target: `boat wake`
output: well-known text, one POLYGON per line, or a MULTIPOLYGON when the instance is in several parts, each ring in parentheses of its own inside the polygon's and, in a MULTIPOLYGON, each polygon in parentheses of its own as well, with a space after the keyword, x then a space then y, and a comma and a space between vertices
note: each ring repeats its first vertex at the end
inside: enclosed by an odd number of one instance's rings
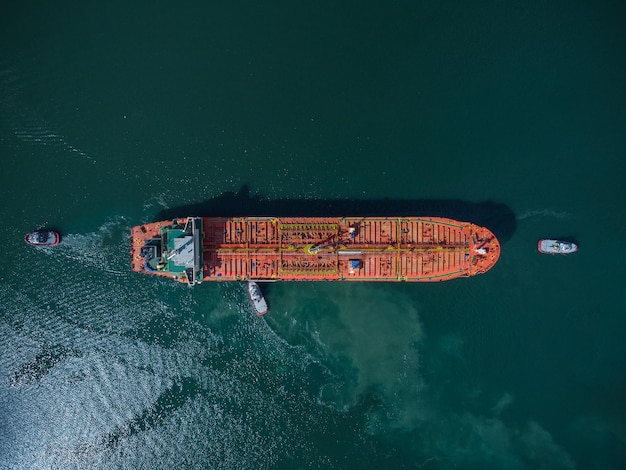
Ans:
POLYGON ((14 68, 4 68, 0 73, 0 115, 7 123, 14 136, 20 141, 34 145, 43 146, 62 152, 80 157, 94 164, 96 160, 87 153, 73 145, 50 124, 40 111, 27 107, 23 95, 28 92, 25 82, 14 68))
POLYGON ((86 267, 118 276, 130 276, 131 274, 127 267, 128 261, 127 248, 129 237, 130 224, 124 217, 118 216, 107 221, 94 232, 83 234, 63 234, 62 243, 53 249, 49 249, 45 252, 59 259, 78 263, 86 267))
POLYGON ((534 218, 540 218, 544 217, 548 218, 565 219, 571 217, 571 213, 561 211, 561 212, 553 210, 547 209, 540 210, 529 210, 518 216, 515 219, 519 221, 534 218))
POLYGON ((297 298, 291 289, 280 286, 273 290, 276 304, 288 309, 289 315, 281 315, 277 310, 270 314, 269 324, 292 343, 304 342, 306 349, 316 356, 321 367, 327 368, 327 377, 319 392, 319 404, 346 413, 360 404, 361 400, 375 390, 378 403, 368 414, 368 434, 378 434, 380 430, 397 429, 412 430, 419 424, 422 415, 421 402, 421 375, 419 346, 424 338, 418 311, 412 298, 387 289, 385 285, 347 284, 339 289, 328 283, 311 285, 309 290, 299 287, 297 298))
MULTIPOLYGON (((309 461, 316 451, 309 430, 332 427, 337 411, 318 404, 320 366, 303 348, 289 345, 270 330, 267 323, 248 313, 246 294, 236 285, 216 285, 192 292, 185 287, 133 275, 103 276, 109 271, 123 271, 128 259, 128 222, 118 217, 91 234, 69 234, 57 249, 46 251, 36 267, 57 273, 53 276, 32 276, 33 263, 24 260, 17 265, 14 280, 0 285, 0 341, 4 348, 0 360, 0 396, 14 438, 0 443, 0 468, 153 468, 156 462, 164 468, 247 468, 253 461, 258 468, 291 467, 306 455, 309 461)), ((36 256, 31 250, 24 250, 24 257, 36 256)))

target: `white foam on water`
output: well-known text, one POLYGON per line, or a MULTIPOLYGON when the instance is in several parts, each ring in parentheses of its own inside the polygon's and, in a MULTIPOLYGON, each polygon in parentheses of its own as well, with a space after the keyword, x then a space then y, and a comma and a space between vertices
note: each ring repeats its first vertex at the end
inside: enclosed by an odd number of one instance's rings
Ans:
POLYGON ((550 209, 531 209, 524 212, 516 217, 517 220, 525 220, 531 218, 540 218, 544 217, 548 218, 565 219, 571 217, 570 213, 562 211, 558 211, 550 209))
POLYGON ((168 209, 170 206, 168 200, 168 194, 164 192, 159 192, 159 193, 151 197, 144 203, 143 208, 143 213, 152 213, 154 208, 162 209, 168 209))
POLYGON ((128 254, 131 224, 124 216, 117 216, 106 222, 95 232, 84 234, 63 234, 61 245, 53 248, 49 248, 44 252, 53 257, 59 258, 65 261, 70 260, 76 261, 84 266, 116 274, 126 273, 130 275, 128 254))

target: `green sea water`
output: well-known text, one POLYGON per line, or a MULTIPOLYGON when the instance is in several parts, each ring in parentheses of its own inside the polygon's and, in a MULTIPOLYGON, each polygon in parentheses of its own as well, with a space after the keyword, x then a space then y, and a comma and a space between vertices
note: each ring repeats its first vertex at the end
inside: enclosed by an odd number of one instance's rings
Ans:
POLYGON ((0 275, 0 469, 162 469, 273 469, 624 468, 626 464, 626 315, 623 235, 626 231, 626 86, 625 6, 620 2, 406 1, 382 2, 77 2, 73 5, 30 1, 5 4, 0 15, 0 205, 4 267, 0 275), (496 266, 484 275, 437 284, 276 283, 263 286, 271 311, 263 317, 254 316, 241 283, 204 284, 192 289, 130 272, 129 230, 134 225, 185 211, 200 215, 317 215, 333 212, 449 216, 487 225, 501 238, 502 256, 496 266), (562 236, 580 243, 580 252, 569 257, 542 256, 535 251, 538 238, 562 236), (38 227, 55 227, 64 237, 55 249, 34 249, 23 244, 23 233, 38 227))

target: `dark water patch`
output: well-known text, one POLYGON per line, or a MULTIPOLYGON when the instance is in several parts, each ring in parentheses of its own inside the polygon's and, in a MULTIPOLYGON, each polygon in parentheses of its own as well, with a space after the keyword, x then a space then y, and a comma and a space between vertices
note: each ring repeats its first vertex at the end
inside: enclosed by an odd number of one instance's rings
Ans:
POLYGON ((446 217, 461 221, 466 221, 490 228, 502 243, 509 240, 516 230, 516 217, 511 208, 504 204, 491 201, 476 203, 459 200, 397 199, 264 199, 260 194, 251 194, 249 185, 243 185, 238 192, 226 192, 219 196, 200 202, 161 210, 156 216, 156 220, 166 220, 179 217, 196 216, 210 217, 269 216, 330 217, 353 216, 387 216, 391 217, 416 216, 446 217))
MULTIPOLYGON (((368 427, 371 414, 383 407, 383 401, 376 394, 368 393, 363 396, 360 401, 348 410, 339 413, 333 408, 326 408, 311 405, 306 407, 307 414, 295 437, 307 443, 307 446, 294 446, 279 455, 274 468, 283 469, 302 468, 302 462, 308 462, 308 468, 352 468, 371 469, 386 468, 403 469, 416 468, 414 457, 409 451, 404 455, 399 454, 392 439, 374 437, 363 431, 368 427)), ((284 403, 292 416, 296 416, 302 411, 292 405, 296 402, 292 400, 284 403)))
POLYGON ((178 410, 191 398, 199 392, 199 384, 192 378, 186 377, 173 384, 160 394, 151 407, 147 409, 142 413, 131 420, 119 426, 114 430, 106 435, 100 441, 107 446, 115 446, 120 440, 145 431, 149 429, 157 426, 178 410))
POLYGON ((31 360, 23 364, 20 368, 9 375, 8 380, 9 385, 16 387, 32 383, 40 380, 52 370, 58 363, 71 356, 76 357, 80 357, 81 353, 77 349, 67 347, 61 344, 46 346, 31 360))

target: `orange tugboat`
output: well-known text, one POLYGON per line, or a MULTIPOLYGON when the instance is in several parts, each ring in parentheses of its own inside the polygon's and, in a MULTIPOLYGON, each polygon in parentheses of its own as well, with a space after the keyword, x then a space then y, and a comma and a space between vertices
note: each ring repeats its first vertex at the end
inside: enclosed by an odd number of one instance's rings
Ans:
POLYGON ((378 281, 436 282, 485 273, 496 263, 500 254, 500 243, 490 230, 470 223, 435 217, 294 217, 282 218, 260 217, 223 218, 207 217, 188 217, 136 226, 131 229, 131 245, 132 269, 137 272, 170 278, 191 285, 207 281, 275 281, 280 280, 303 281, 378 281))

